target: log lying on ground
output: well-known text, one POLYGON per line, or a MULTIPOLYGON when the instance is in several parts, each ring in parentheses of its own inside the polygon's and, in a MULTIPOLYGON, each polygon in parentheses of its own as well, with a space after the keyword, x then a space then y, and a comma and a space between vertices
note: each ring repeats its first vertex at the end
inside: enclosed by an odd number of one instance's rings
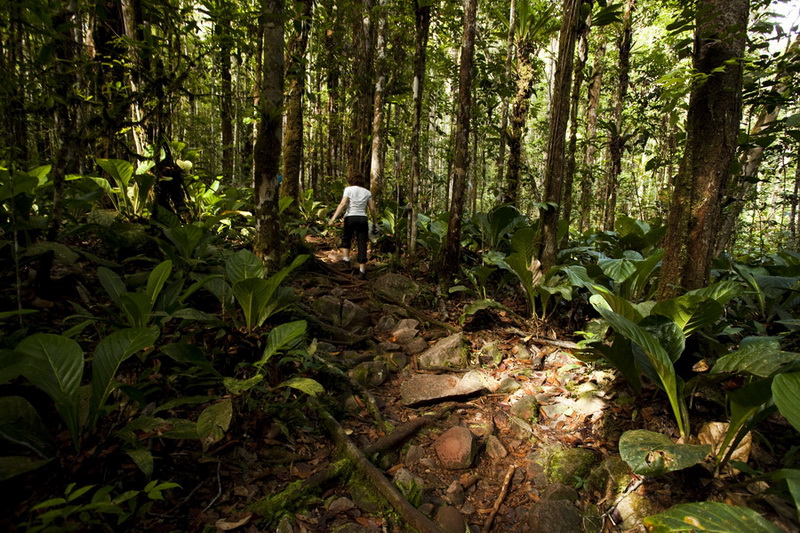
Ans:
POLYGON ((392 482, 387 479, 384 474, 367 459, 359 448, 349 439, 341 425, 321 406, 317 404, 317 409, 322 422, 337 444, 340 450, 346 457, 371 483, 374 488, 387 500, 406 523, 421 533, 443 533, 443 530, 415 507, 402 495, 392 482))
MULTIPOLYGON (((275 516, 279 512, 294 508, 304 503, 324 485, 331 480, 350 471, 351 459, 347 457, 332 463, 324 469, 304 479, 293 482, 281 492, 254 504, 251 509, 259 515, 269 517, 275 516)), ((399 426, 391 433, 382 437, 361 451, 363 456, 368 457, 388 450, 405 441, 422 428, 431 423, 444 417, 460 404, 450 403, 444 405, 434 413, 420 416, 399 426)))

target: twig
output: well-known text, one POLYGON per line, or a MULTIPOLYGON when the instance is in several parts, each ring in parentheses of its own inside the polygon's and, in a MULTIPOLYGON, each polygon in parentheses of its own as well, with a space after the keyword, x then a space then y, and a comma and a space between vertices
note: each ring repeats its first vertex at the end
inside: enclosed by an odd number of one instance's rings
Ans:
POLYGON ((537 336, 529 332, 524 331, 514 327, 506 328, 506 330, 528 338, 531 341, 540 344, 544 344, 571 350, 579 350, 580 346, 574 342, 555 340, 537 336))
POLYGON ((201 514, 206 512, 222 495, 222 486, 220 474, 221 462, 217 462, 217 470, 216 475, 217 473, 218 492, 217 494, 202 511, 201 514))
POLYGON ((488 533, 491 529, 492 524, 506 496, 512 479, 516 469, 515 465, 510 465, 505 477, 501 491, 497 498, 491 513, 484 524, 481 533, 488 533))
POLYGON ((405 522, 421 533, 443 533, 443 530, 415 507, 408 502, 395 486, 386 478, 384 474, 367 459, 362 452, 348 437, 341 426, 321 405, 317 404, 317 410, 323 424, 337 443, 340 449, 356 468, 370 481, 373 486, 392 506, 405 522))

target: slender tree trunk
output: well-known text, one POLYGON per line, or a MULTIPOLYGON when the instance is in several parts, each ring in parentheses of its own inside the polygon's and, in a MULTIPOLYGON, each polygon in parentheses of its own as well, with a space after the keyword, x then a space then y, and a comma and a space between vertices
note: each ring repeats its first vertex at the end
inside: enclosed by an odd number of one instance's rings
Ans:
MULTIPOLYGON (((499 136, 499 143, 497 161, 497 178, 500 179, 505 176, 505 154, 508 134, 507 129, 508 125, 509 103, 508 99, 504 98, 502 102, 501 121, 499 136)), ((512 67, 514 52, 514 46, 516 23, 516 8, 517 0, 511 0, 509 15, 509 29, 507 39, 507 51, 505 67, 505 80, 511 79, 512 67)))
POLYGON ((379 9, 376 36, 376 52, 375 69, 376 79, 374 91, 372 137, 371 149, 370 180, 372 196, 377 205, 381 205, 384 183, 385 144, 384 133, 384 106, 386 83, 386 58, 387 50, 386 31, 388 11, 387 4, 388 0, 379 0, 379 9))
POLYGON ((261 70, 261 84, 259 88, 258 114, 259 120, 254 151, 255 253, 271 267, 279 263, 282 246, 278 213, 278 176, 281 151, 282 131, 282 115, 284 80, 284 42, 283 21, 284 9, 283 0, 263 0, 261 20, 263 34, 263 54, 259 70, 261 70))
POLYGON ((743 69, 741 59, 744 54, 749 8, 749 0, 700 0, 698 10, 693 62, 695 70, 704 76, 703 83, 695 82, 691 91, 686 130, 687 134, 685 151, 674 187, 667 232, 664 241, 665 252, 657 296, 661 301, 684 291, 704 287, 708 281, 714 246, 714 234, 718 229, 723 195, 737 147, 737 139, 742 109, 743 69))
POLYGON ((296 0, 295 5, 295 13, 293 19, 299 23, 299 28, 292 38, 287 50, 286 81, 286 114, 285 129, 283 135, 283 180, 281 186, 281 195, 290 197, 294 200, 292 209, 296 211, 300 196, 300 182, 304 148, 303 102, 305 90, 305 80, 306 76, 305 59, 311 25, 313 4, 312 0, 296 0))
MULTIPOLYGON (((573 187, 576 165, 577 136, 578 126, 578 116, 580 105, 580 95, 584 80, 584 71, 588 56, 588 34, 591 20, 590 16, 581 26, 579 33, 579 40, 578 59, 574 71, 574 79, 571 97, 570 114, 569 144, 567 148, 564 175, 563 208, 563 220, 569 225, 571 220, 573 201, 573 187)), ((565 231, 561 246, 566 247, 569 236, 569 231, 565 231)))
POLYGON ((580 218, 580 230, 583 232, 589 230, 591 223, 591 212, 593 204, 594 172, 595 157, 597 149, 596 144, 596 135, 603 71, 603 60, 606 48, 604 39, 599 45, 595 55, 593 70, 588 89, 588 102, 586 112, 586 145, 584 155, 581 183, 580 218))
POLYGON ((413 106, 414 112, 411 137, 411 170, 409 190, 409 200, 410 206, 408 228, 408 246, 409 254, 412 258, 416 251, 417 229, 417 221, 419 210, 419 186, 421 177, 420 142, 424 88, 428 38, 431 18, 431 6, 425 1, 415 0, 415 44, 413 90, 413 106))
POLYGON ((457 273, 459 265, 461 229, 466 185, 466 179, 469 167, 469 142, 472 101, 471 88, 476 26, 477 0, 464 0, 464 30, 462 38, 460 63, 458 116, 455 130, 454 161, 450 180, 452 193, 449 210, 448 230, 446 240, 439 259, 438 271, 441 279, 451 279, 457 273))
POLYGON ((800 144, 798 144, 798 148, 795 155, 795 170, 793 192, 791 200, 791 214, 790 235, 791 239, 789 243, 789 248, 795 251, 800 250, 800 241, 798 238, 798 217, 799 215, 798 204, 800 204, 800 144))
POLYGON ((531 41, 517 42, 517 65, 515 78, 516 82, 516 89, 511 107, 510 130, 507 141, 509 150, 508 162, 504 184, 502 203, 516 205, 519 193, 520 179, 520 170, 522 159, 522 143, 528 114, 530 99, 533 89, 535 70, 533 59, 536 49, 531 41))
POLYGON ((610 158, 607 170, 603 224, 604 230, 613 230, 616 216, 617 191, 619 177, 621 173, 623 144, 623 111, 629 84, 630 56, 632 40, 632 13, 634 9, 636 0, 627 0, 622 23, 622 29, 619 41, 618 83, 612 122, 614 126, 609 137, 609 152, 610 158))
POLYGON ((540 210, 541 226, 541 234, 538 250, 541 272, 545 272, 555 265, 558 244, 557 237, 564 172, 565 135, 569 116, 570 93, 575 45, 580 22, 581 0, 565 0, 559 39, 558 58, 554 75, 553 94, 550 111, 550 128, 547 146, 547 162, 545 171, 543 201, 547 204, 540 210))
POLYGON ((231 66, 231 56, 232 40, 227 27, 232 22, 224 19, 216 23, 216 31, 219 39, 218 64, 220 79, 220 93, 219 97, 220 107, 220 125, 222 148, 222 163, 221 167, 223 180, 228 184, 232 183, 234 162, 233 107, 233 92, 231 66))
POLYGON ((352 85, 355 91, 354 107, 351 116, 347 157, 348 175, 356 173, 363 175, 368 182, 370 175, 370 155, 373 105, 374 99, 373 93, 374 61, 374 31, 372 21, 373 0, 361 0, 362 8, 355 10, 355 23, 353 27, 353 45, 355 57, 352 71, 353 79, 352 85))

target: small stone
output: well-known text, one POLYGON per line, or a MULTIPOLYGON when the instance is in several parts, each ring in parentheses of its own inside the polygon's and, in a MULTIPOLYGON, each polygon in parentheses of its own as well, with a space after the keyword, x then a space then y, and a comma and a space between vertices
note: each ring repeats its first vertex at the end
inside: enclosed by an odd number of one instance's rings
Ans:
POLYGON ((366 388, 375 388, 382 384, 387 378, 389 373, 386 364, 381 361, 369 361, 360 364, 349 371, 348 374, 366 388))
POLYGON ((396 343, 403 345, 410 343, 416 336, 418 332, 418 330, 410 328, 402 328, 398 329, 395 329, 392 336, 396 343))
POLYGON ((597 461, 597 455, 591 450, 583 448, 572 448, 570 449, 554 451, 548 459, 546 471, 548 479, 551 483, 559 482, 568 485, 574 485, 582 479, 587 478, 592 467, 597 461))
POLYGON ((449 506, 444 506, 439 508, 436 512, 434 520, 442 529, 446 533, 464 533, 465 527, 465 522, 460 512, 456 508, 449 506))
POLYGON ((465 496, 463 487, 459 481, 457 479, 451 483, 446 492, 446 496, 452 505, 459 506, 463 505, 465 501, 465 496))
POLYGON ((436 441, 434 447, 443 468, 452 470, 469 468, 473 461, 475 453, 475 440, 471 432, 467 428, 460 426, 456 426, 451 428, 443 433, 436 441))
POLYGON ((394 372, 398 372, 407 366, 408 362, 408 358, 405 354, 398 352, 394 352, 387 355, 385 359, 386 360, 386 364, 389 370, 394 372))
POLYGON ((421 512, 427 516, 430 517, 434 511, 435 507, 435 505, 429 502, 428 502, 421 504, 418 509, 421 512))
POLYGON ((522 344, 517 344, 517 351, 515 355, 516 359, 524 361, 530 360, 532 356, 530 352, 527 347, 522 344))
POLYGON ((411 489, 416 486, 418 489, 423 490, 425 486, 425 481, 420 477, 416 475, 406 468, 400 468, 393 474, 393 482, 398 488, 407 489, 411 489))
POLYGON ((418 364, 420 369, 425 370, 434 370, 452 368, 465 368, 467 363, 467 353, 463 333, 456 333, 439 341, 418 356, 418 364))
POLYGON ((541 500, 532 506, 528 515, 528 521, 529 531, 546 531, 549 533, 574 533, 582 531, 582 517, 575 505, 565 500, 541 500))
POLYGON ((393 316, 389 315, 383 315, 379 320, 376 326, 376 330, 379 332, 391 332, 397 325, 397 320, 393 316))
POLYGON ((339 497, 331 502, 328 507, 328 512, 333 515, 340 513, 349 511, 355 508, 355 504, 349 498, 343 497, 339 497))
POLYGON ((486 451, 489 456, 490 457, 495 460, 505 458, 508 454, 508 452, 499 439, 495 435, 490 435, 486 442, 486 451))
POLYGON ((515 392, 521 388, 521 385, 514 378, 507 377, 502 379, 496 392, 501 393, 509 394, 515 392))
POLYGON ((406 318, 399 321, 396 326, 395 329, 407 328, 412 329, 417 329, 420 324, 418 320, 410 318, 406 318))
POLYGON ((384 351, 387 352, 393 352, 401 350, 402 347, 399 344, 391 342, 383 342, 379 343, 379 348, 384 351))
POLYGON ((538 418, 538 411, 539 405, 536 399, 532 396, 524 396, 512 404, 510 410, 511 414, 529 423, 535 423, 538 418))
POLYGON ((429 346, 425 339, 417 337, 403 347, 405 353, 411 356, 421 353, 426 350, 429 346))
POLYGON ((415 464, 425 457, 425 450, 421 446, 415 445, 410 445, 406 453, 405 463, 410 466, 415 464))
POLYGON ((475 514, 476 510, 474 506, 471 502, 467 501, 461 506, 460 510, 463 515, 467 515, 468 516, 470 515, 475 514))

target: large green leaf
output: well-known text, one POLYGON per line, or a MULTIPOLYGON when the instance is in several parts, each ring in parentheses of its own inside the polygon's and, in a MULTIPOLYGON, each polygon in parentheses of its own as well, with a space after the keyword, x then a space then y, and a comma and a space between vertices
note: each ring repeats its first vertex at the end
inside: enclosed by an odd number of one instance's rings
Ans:
POLYGON ((263 262, 253 253, 248 250, 240 250, 229 257, 226 263, 226 273, 232 285, 249 278, 263 278, 265 274, 265 270, 263 262))
POLYGON ((171 274, 172 264, 171 260, 166 260, 155 267, 149 274, 146 288, 146 292, 150 300, 152 306, 155 302, 164 285, 171 274))
POLYGON ((53 459, 35 459, 23 456, 8 456, 4 457, 0 457, 0 482, 36 469, 50 462, 53 459))
POLYGON ((635 271, 631 276, 626 279, 622 286, 622 290, 625 292, 625 296, 633 300, 637 300, 644 295, 644 290, 649 282, 654 279, 653 273, 660 263, 663 257, 663 251, 659 250, 646 258, 634 263, 635 271))
POLYGON ((668 354, 670 360, 674 363, 679 359, 685 349, 686 337, 680 326, 670 319, 666 317, 654 314, 643 319, 638 325, 653 335, 668 354))
POLYGON ((613 343, 610 345, 601 345, 593 348, 614 365, 617 369, 621 371, 630 385, 637 394, 641 392, 641 371, 634 356, 630 340, 622 336, 615 336, 613 343))
POLYGON ((126 292, 120 295, 119 303, 126 315, 129 325, 136 327, 145 327, 151 318, 152 310, 152 302, 148 294, 140 292, 126 292))
POLYGON ((13 350, 2 349, 4 350, 0 350, 0 384, 5 384, 22 374, 22 368, 26 355, 13 350))
POLYGON ((688 294, 657 303, 652 309, 651 313, 668 317, 681 327, 686 334, 713 323, 721 317, 723 310, 722 306, 714 300, 695 295, 688 294))
POLYGON ((191 224, 168 227, 163 230, 164 235, 174 244, 183 258, 187 259, 191 259, 199 247, 207 237, 205 230, 199 226, 191 224))
POLYGON ((33 451, 44 459, 52 457, 54 450, 52 439, 43 421, 32 405, 24 398, 17 396, 0 397, 0 438, 13 443, 24 446, 33 451))
POLYGON ((648 361, 657 375, 663 389, 667 394, 682 437, 687 435, 686 413, 685 400, 682 395, 682 387, 677 378, 673 364, 666 350, 652 334, 623 316, 611 310, 600 295, 593 295, 590 300, 594 307, 616 332, 626 337, 641 348, 648 361))
POLYGON ((772 401, 771 380, 760 380, 752 383, 742 388, 728 393, 728 399, 730 406, 730 417, 728 429, 719 449, 728 451, 724 455, 718 456, 716 461, 718 466, 726 462, 746 434, 776 410, 772 401))
POLYGON ((324 387, 318 382, 309 378, 299 377, 295 377, 281 383, 278 387, 290 387, 301 391, 311 396, 316 396, 324 393, 325 391, 324 387))
POLYGON ((734 298, 738 296, 742 293, 742 288, 741 284, 735 281, 728 280, 715 283, 705 287, 688 292, 687 294, 714 300, 722 305, 724 305, 734 298))
POLYGON ((711 445, 696 445, 676 444, 663 434, 645 430, 625 431, 620 438, 619 445, 620 456, 631 468, 638 475, 658 476, 668 472, 679 470, 695 465, 704 459, 711 451, 711 445))
POLYGON ((626 280, 636 272, 636 265, 632 262, 626 259, 605 259, 597 261, 603 273, 614 281, 620 283, 626 280))
POLYGON ((789 370, 800 368, 800 354, 792 352, 781 351, 778 337, 749 337, 742 340, 739 349, 729 353, 719 359, 712 369, 712 373, 741 372, 764 378, 789 370))
POLYGON ((28 356, 22 367, 22 374, 35 385, 45 392, 54 402, 57 410, 64 420, 76 445, 78 441, 80 425, 78 417, 78 393, 83 373, 84 360, 83 351, 76 341, 60 335, 38 333, 28 337, 18 344, 16 350, 28 356))
POLYGON ((119 304, 121 295, 127 290, 124 282, 118 274, 105 267, 102 266, 97 269, 98 278, 101 284, 105 289, 111 299, 114 303, 119 304))
POLYGON ((152 454, 147 448, 133 448, 125 451, 144 474, 147 479, 151 479, 154 469, 154 459, 152 454))
POLYGON ((97 164, 111 176, 121 188, 127 188, 134 171, 132 164, 126 161, 117 159, 97 159, 97 164))
POLYGON ((772 386, 773 397, 774 401, 780 412, 792 425, 796 430, 800 432, 800 372, 793 372, 791 373, 779 374, 774 378, 772 386))
POLYGON ((221 440, 229 427, 232 417, 232 402, 229 400, 222 400, 206 408, 199 416, 197 422, 197 435, 201 442, 204 450, 207 450, 209 446, 221 440))
POLYGON ((175 343, 166 345, 161 347, 161 351, 176 362, 183 364, 194 366, 206 373, 217 376, 221 376, 209 361, 201 348, 192 344, 187 344, 175 343))
POLYGON ((754 510, 743 507, 736 507, 718 502, 698 502, 678 505, 662 513, 645 518, 644 522, 648 529, 652 533, 713 532, 718 533, 781 533, 782 530, 764 518, 754 510))
POLYGON ((642 313, 635 306, 625 299, 610 292, 606 289, 597 285, 590 285, 589 288, 594 294, 590 297, 590 302, 597 310, 599 306, 612 311, 635 323, 640 322, 643 317, 642 313))
POLYGON ((247 278, 237 282, 233 286, 233 294, 241 309, 244 315, 246 328, 251 332, 258 324, 259 318, 267 304, 269 298, 274 290, 274 284, 262 278, 247 278))
POLYGON ((307 327, 307 323, 303 320, 280 324, 271 330, 267 340, 267 344, 261 359, 255 366, 259 368, 263 366, 273 356, 280 351, 292 345, 305 334, 307 327))
POLYGON ((148 328, 132 328, 119 330, 102 339, 98 344, 93 354, 90 410, 92 425, 96 422, 100 410, 103 406, 111 390, 113 380, 122 362, 142 350, 153 345, 159 336, 159 329, 155 326, 148 328))

